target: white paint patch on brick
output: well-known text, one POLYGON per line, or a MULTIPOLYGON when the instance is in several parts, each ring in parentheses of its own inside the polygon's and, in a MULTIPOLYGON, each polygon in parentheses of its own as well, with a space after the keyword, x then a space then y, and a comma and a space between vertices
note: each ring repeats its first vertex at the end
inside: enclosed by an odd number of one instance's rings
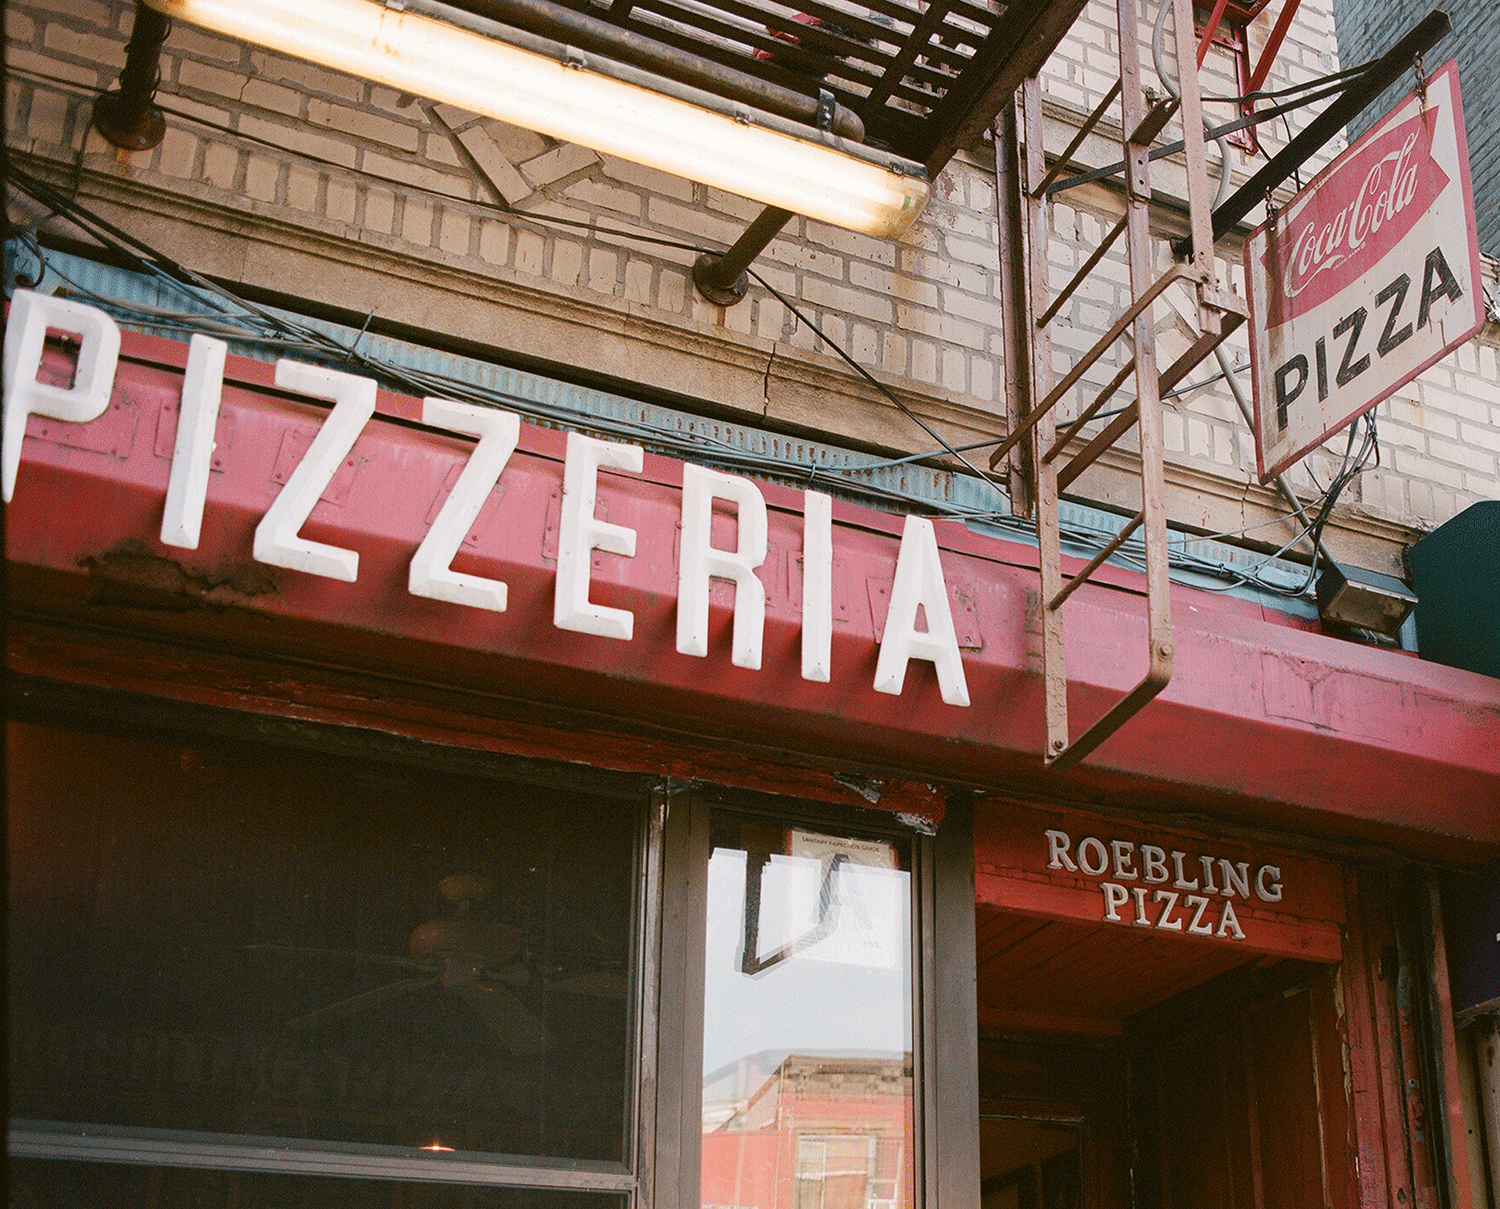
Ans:
POLYGON ((158 103, 170 117, 180 116, 198 119, 207 123, 223 126, 230 125, 233 115, 228 109, 215 105, 207 104, 191 98, 177 94, 169 94, 158 91, 158 103))
POLYGON ((568 287, 576 286, 579 282, 583 264, 583 244, 558 238, 553 241, 552 258, 550 276, 555 283, 568 287))
POLYGON ((456 256, 467 255, 469 251, 471 222, 468 215, 458 208, 451 206, 443 206, 438 226, 438 246, 443 252, 456 256))
POLYGON ((619 254, 611 249, 594 247, 589 249, 588 260, 587 286, 593 291, 608 294, 614 293, 619 270, 619 254))
POLYGON ((586 177, 571 184, 566 191, 568 199, 580 205, 616 214, 626 219, 639 220, 643 215, 644 200, 640 193, 620 187, 605 180, 586 177))
POLYGON ((463 147, 473 158, 484 178, 494 190, 496 195, 512 206, 518 204, 534 191, 502 151, 488 126, 482 123, 463 128, 455 134, 463 147))
POLYGON ((441 172, 425 166, 398 159, 366 149, 361 154, 361 165, 365 171, 388 182, 399 182, 447 196, 466 199, 470 196, 472 185, 468 179, 441 172))
POLYGON ((678 270, 663 268, 660 273, 658 282, 656 303, 658 308, 673 313, 680 314, 685 311, 689 284, 687 276, 678 270))
POLYGON ((169 126, 165 131, 157 162, 158 170, 167 175, 183 179, 191 179, 196 167, 200 141, 197 137, 184 130, 169 126))
POLYGON ((251 197, 262 202, 272 202, 276 200, 282 165, 278 161, 250 152, 246 159, 244 190, 251 197))
POLYGON ((364 226, 368 229, 384 234, 395 234, 395 217, 396 195, 388 189, 372 187, 366 190, 364 213, 364 226))
POLYGON ((518 272, 540 277, 544 270, 545 241, 541 235, 530 229, 518 229, 514 238, 515 247, 514 266, 518 272))
POLYGON ((240 131, 249 137, 296 154, 351 169, 357 160, 357 150, 346 141, 308 130, 305 126, 270 121, 249 115, 242 115, 237 123, 240 131))
POLYGON ((651 303, 651 291, 652 265, 646 261, 633 258, 626 264, 624 287, 624 297, 629 302, 642 305, 651 303))
POLYGON ((202 176, 205 183, 224 190, 232 189, 235 185, 240 155, 235 147, 212 141, 206 146, 203 163, 202 176))
POLYGON ((213 35, 185 23, 179 23, 172 32, 171 43, 178 52, 196 57, 216 59, 228 63, 240 63, 246 50, 243 44, 213 35))
MULTIPOLYGON (((418 148, 418 131, 415 125, 394 120, 372 112, 314 98, 307 101, 307 120, 314 126, 336 131, 343 136, 361 141, 375 142, 413 154, 418 148)), ((423 116, 418 112, 414 116, 423 116)))
MULTIPOLYGON (((238 98, 243 104, 275 112, 296 118, 301 117, 304 95, 299 91, 261 79, 247 78, 238 98)), ((314 104, 324 104, 321 102, 309 102, 309 109, 314 104)))
POLYGON ((301 61, 251 47, 249 54, 251 68, 258 76, 290 85, 302 92, 315 95, 321 94, 336 97, 354 105, 363 100, 365 84, 363 80, 301 61))
POLYGON ((406 241, 423 246, 430 246, 432 242, 433 227, 436 215, 433 203, 424 197, 407 196, 404 201, 401 219, 401 235, 406 241))
POLYGON ((319 173, 302 164, 291 164, 288 169, 285 199, 289 207, 310 214, 316 212, 320 183, 319 173))
POLYGON ((482 220, 481 225, 478 252, 483 260, 494 265, 505 265, 508 256, 510 241, 510 228, 503 223, 492 220, 482 220))
POLYGON ((430 106, 428 112, 435 116, 445 129, 456 132, 482 120, 481 115, 446 103, 437 103, 430 106))
POLYGON ((239 102, 244 89, 250 82, 249 76, 192 60, 182 60, 178 66, 177 83, 180 88, 192 89, 218 97, 239 102))
POLYGON ((353 183, 340 178, 330 177, 325 185, 324 206, 325 217, 348 224, 355 222, 358 199, 358 189, 353 183))
POLYGON ((520 173, 536 188, 542 188, 576 172, 581 171, 597 163, 599 158, 592 150, 573 144, 564 144, 520 164, 520 173))
POLYGON ((601 154, 600 159, 604 171, 609 178, 626 186, 640 189, 644 193, 672 197, 679 201, 691 203, 695 201, 695 188, 692 182, 611 156, 601 154))

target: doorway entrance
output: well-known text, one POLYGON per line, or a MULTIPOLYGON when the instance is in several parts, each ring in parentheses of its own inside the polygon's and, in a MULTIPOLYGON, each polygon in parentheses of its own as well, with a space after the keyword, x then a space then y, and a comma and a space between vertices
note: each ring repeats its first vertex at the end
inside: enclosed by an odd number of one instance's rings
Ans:
POLYGON ((976 963, 979 994, 982 1209, 1325 1209, 1350 1205, 1347 1104, 1338 1016, 1337 867, 1181 833, 1144 832, 1113 822, 1014 809, 977 827, 976 963), (1234 921, 1224 936, 1207 923, 1190 933, 1195 917, 1234 921), (1279 909, 1297 891, 1293 912, 1279 909))

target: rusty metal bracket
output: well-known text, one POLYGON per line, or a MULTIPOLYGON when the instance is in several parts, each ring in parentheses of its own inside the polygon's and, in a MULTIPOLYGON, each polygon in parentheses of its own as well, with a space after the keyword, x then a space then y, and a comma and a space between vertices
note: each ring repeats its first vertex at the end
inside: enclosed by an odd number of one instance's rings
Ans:
POLYGON ((747 228, 731 248, 719 255, 703 253, 694 261, 692 277, 696 287, 705 298, 719 306, 731 306, 743 299, 748 291, 748 268, 793 216, 792 212, 768 205, 747 228))

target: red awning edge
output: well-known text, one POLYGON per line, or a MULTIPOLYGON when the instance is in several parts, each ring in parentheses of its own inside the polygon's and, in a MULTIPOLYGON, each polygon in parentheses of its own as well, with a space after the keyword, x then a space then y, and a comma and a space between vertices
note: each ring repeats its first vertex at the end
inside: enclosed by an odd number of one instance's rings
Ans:
MULTIPOLYGON (((1247 602, 1180 586, 1173 591, 1175 674, 1165 692, 1065 778, 1040 772, 1043 726, 1034 552, 938 521, 941 560, 972 705, 945 704, 931 663, 913 659, 899 697, 872 688, 902 526, 900 517, 834 504, 834 638, 829 682, 800 677, 802 492, 758 483, 769 509, 769 554, 759 573, 767 598, 763 666, 756 671, 730 663, 731 590, 715 581, 707 657, 680 654, 674 645, 682 463, 646 454, 643 471, 599 474, 599 517, 636 531, 635 557, 594 552, 590 601, 631 611, 635 635, 627 641, 556 629, 552 620, 565 436, 523 423, 520 442, 452 566, 508 584, 504 613, 411 595, 406 586, 410 562, 474 442, 417 425, 420 401, 387 394, 302 529, 302 536, 359 553, 355 583, 265 565, 252 558, 253 532, 327 415, 327 406, 274 391, 270 364, 230 358, 199 546, 189 551, 159 541, 187 346, 126 333, 109 409, 89 425, 31 416, 6 527, 13 617, 46 620, 88 610, 92 625, 391 673, 703 736, 904 771, 916 781, 1048 785, 1091 801, 1121 790, 1237 802, 1232 814, 1351 836, 1431 842, 1449 856, 1471 843, 1476 862, 1500 848, 1500 680, 1324 636, 1247 602)), ((1079 728, 1135 683, 1145 603, 1129 574, 1113 571, 1077 592, 1067 606, 1071 715, 1079 728)), ((13 642, 11 661, 39 669, 13 642)))

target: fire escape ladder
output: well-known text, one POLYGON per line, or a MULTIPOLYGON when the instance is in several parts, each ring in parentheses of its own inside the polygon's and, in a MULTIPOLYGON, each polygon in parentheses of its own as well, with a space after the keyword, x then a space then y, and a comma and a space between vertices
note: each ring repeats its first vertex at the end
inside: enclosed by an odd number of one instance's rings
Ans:
POLYGON ((1157 97, 1141 82, 1141 39, 1135 4, 1119 4, 1120 78, 1084 123, 1071 147, 1046 171, 1038 78, 1026 79, 1018 93, 1020 118, 1012 105, 997 124, 996 143, 1008 434, 991 458, 992 469, 1005 464, 1016 514, 1034 513, 1040 554, 1040 630, 1045 691, 1047 766, 1062 769, 1079 762, 1163 689, 1171 676, 1173 653, 1169 599, 1167 519, 1164 498, 1162 397, 1246 318, 1243 304, 1220 285, 1215 274, 1210 179, 1205 152, 1191 0, 1161 0, 1173 4, 1181 98, 1157 97), (1069 728, 1063 606, 1070 595, 1139 530, 1144 548, 1147 670, 1141 681, 1074 739, 1069 728), (1066 285, 1049 298, 1050 183, 1118 99, 1124 164, 1124 214, 1066 285), (1080 569, 1063 570, 1058 500, 1079 475, 1134 427, 1138 435, 1142 507, 1117 536, 1080 569), (1122 240, 1129 267, 1129 303, 1101 338, 1054 382, 1052 325, 1070 297, 1122 240), (1153 252, 1166 244, 1150 231, 1150 146, 1173 115, 1179 115, 1185 138, 1189 255, 1161 273, 1153 268, 1153 252), (1199 333, 1186 351, 1164 370, 1157 364, 1153 314, 1155 301, 1177 282, 1196 291, 1199 333), (1054 411, 1103 357, 1128 337, 1130 352, 1124 364, 1060 434, 1054 411), (1136 394, 1098 434, 1074 450, 1074 439, 1133 376, 1136 394))

